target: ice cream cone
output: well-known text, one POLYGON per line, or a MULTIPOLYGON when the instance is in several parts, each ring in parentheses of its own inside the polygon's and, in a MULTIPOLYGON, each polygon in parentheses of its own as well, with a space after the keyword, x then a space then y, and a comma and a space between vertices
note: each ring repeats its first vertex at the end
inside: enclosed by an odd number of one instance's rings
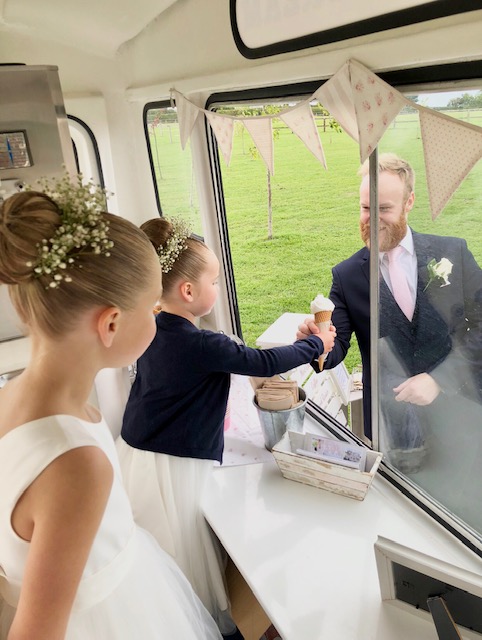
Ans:
MULTIPOLYGON (((334 304, 327 298, 320 294, 310 303, 310 309, 314 316, 314 320, 317 326, 321 330, 329 330, 331 324, 331 320, 334 304)), ((325 355, 321 355, 318 360, 320 371, 322 371, 324 365, 325 355)))
POLYGON ((329 328, 331 323, 332 311, 330 310, 325 310, 323 311, 319 311, 314 314, 314 322, 318 325, 320 329, 325 328, 329 328), (323 323, 329 323, 327 325, 323 323))

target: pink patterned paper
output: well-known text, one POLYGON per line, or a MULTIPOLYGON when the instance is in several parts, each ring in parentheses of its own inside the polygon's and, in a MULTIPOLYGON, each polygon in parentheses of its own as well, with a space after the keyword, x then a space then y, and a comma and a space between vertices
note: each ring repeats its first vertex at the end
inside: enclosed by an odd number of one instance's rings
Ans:
POLYGON ((231 377, 231 387, 229 400, 230 412, 230 426, 225 432, 225 445, 223 459, 223 466, 231 466, 258 463, 273 460, 273 455, 264 447, 264 440, 257 412, 252 400, 254 393, 248 377, 234 374, 231 377))

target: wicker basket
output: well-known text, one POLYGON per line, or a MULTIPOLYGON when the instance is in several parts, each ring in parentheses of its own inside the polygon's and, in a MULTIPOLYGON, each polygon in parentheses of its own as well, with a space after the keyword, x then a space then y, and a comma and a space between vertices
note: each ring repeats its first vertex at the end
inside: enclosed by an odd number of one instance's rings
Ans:
POLYGON ((295 453, 297 449, 302 448, 304 435, 293 431, 288 431, 278 443, 273 447, 272 452, 281 471, 282 475, 286 478, 359 500, 363 500, 372 482, 382 457, 382 453, 375 451, 368 451, 366 461, 366 471, 361 471, 311 458, 295 453))

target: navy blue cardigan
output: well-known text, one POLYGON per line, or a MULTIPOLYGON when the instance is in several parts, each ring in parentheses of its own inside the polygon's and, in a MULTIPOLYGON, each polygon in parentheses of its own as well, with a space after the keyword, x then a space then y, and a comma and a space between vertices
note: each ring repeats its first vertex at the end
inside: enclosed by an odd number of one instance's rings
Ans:
POLYGON ((313 336, 296 342, 292 345, 261 350, 240 345, 224 334, 199 329, 187 320, 177 315, 161 312, 156 318, 157 332, 153 342, 137 362, 137 374, 126 406, 121 435, 126 442, 135 448, 179 456, 222 461, 224 442, 224 421, 230 385, 230 373, 267 377, 284 372, 319 357, 324 351, 322 341, 313 336))

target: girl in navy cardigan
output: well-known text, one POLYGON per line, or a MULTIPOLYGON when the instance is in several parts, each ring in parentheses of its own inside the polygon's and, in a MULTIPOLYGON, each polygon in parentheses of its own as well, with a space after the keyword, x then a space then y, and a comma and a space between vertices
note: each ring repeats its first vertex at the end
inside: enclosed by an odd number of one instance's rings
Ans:
POLYGON ((266 377, 281 373, 313 360, 332 350, 336 333, 334 328, 283 347, 260 350, 241 345, 223 334, 196 328, 196 320, 212 311, 218 294, 219 262, 214 253, 200 240, 190 237, 184 223, 158 218, 146 222, 142 227, 157 251, 163 272, 162 310, 156 317, 157 331, 153 342, 137 362, 137 373, 126 407, 121 435, 117 444, 126 487, 137 523, 150 531, 179 564, 207 609, 212 614, 225 638, 238 639, 242 637, 231 617, 229 603, 226 593, 219 545, 215 542, 200 510, 201 495, 215 460, 222 462, 224 439, 224 422, 232 373, 266 377))

